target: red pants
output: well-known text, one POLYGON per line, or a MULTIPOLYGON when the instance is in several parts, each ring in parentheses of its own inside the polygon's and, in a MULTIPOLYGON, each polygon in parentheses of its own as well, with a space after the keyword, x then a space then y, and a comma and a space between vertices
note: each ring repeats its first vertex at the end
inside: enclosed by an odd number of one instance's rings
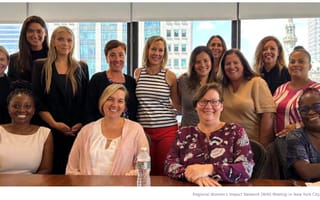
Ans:
POLYGON ((176 124, 175 126, 171 126, 162 128, 146 128, 144 129, 146 133, 150 136, 151 142, 150 154, 151 156, 151 175, 164 175, 163 170, 164 172, 164 163, 167 155, 176 137, 177 129, 178 131, 178 127, 176 124))

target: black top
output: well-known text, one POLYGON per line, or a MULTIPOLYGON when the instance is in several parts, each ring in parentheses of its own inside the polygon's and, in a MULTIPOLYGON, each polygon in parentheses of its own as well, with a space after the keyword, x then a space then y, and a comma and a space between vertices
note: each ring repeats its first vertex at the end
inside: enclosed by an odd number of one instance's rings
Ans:
POLYGON ((288 70, 289 69, 285 68, 282 69, 280 75, 279 72, 279 68, 278 66, 274 66, 268 73, 263 67, 261 73, 263 78, 267 83, 271 92, 272 96, 273 95, 276 89, 281 85, 291 80, 291 78, 288 72, 288 70))
MULTIPOLYGON (((8 68, 8 75, 11 81, 21 80, 25 80, 31 82, 32 78, 32 76, 31 78, 32 70, 19 71, 16 66, 18 61, 18 52, 11 55, 10 56, 10 62, 8 68)), ((34 60, 41 58, 46 58, 48 53, 48 50, 43 50, 43 49, 39 51, 31 51, 31 56, 30 65, 32 68, 34 60)))
MULTIPOLYGON (((86 63, 80 62, 80 68, 76 70, 75 75, 77 83, 77 90, 75 94, 73 94, 70 80, 66 78, 66 75, 62 75, 57 72, 55 64, 52 65, 52 80, 49 94, 45 92, 45 80, 43 75, 42 77, 42 70, 45 60, 36 61, 33 69, 32 78, 32 88, 35 95, 39 101, 39 111, 47 111, 51 113, 51 114, 57 122, 63 122, 70 127, 78 123, 84 123, 84 118, 85 114, 84 112, 86 91, 88 83, 89 78, 88 73, 88 67, 86 63)), ((47 126, 47 124, 42 124, 47 126)))
POLYGON ((7 75, 2 76, 4 77, 0 77, 0 124, 3 124, 8 123, 11 121, 10 117, 8 113, 7 104, 7 96, 9 95, 10 91, 10 83, 8 78, 7 75))
MULTIPOLYGON (((103 117, 100 113, 98 106, 99 106, 99 99, 101 95, 106 87, 113 83, 112 80, 109 80, 106 74, 106 70, 102 72, 98 72, 92 76, 92 77, 89 83, 87 97, 87 122, 95 121, 96 120, 102 117, 103 117)), ((125 83, 122 84, 127 88, 129 94, 129 98, 127 104, 127 110, 124 114, 124 117, 128 118, 132 120, 137 121, 136 115, 137 113, 137 101, 135 93, 136 88, 136 84, 135 79, 130 76, 124 74, 125 78, 125 83)))

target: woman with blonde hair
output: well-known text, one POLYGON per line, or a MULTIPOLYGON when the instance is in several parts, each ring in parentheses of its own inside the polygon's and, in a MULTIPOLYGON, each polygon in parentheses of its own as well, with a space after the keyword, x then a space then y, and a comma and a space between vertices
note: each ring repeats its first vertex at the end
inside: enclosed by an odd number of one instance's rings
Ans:
POLYGON ((129 96, 126 87, 122 84, 112 84, 107 86, 99 99, 99 110, 103 117, 84 126, 79 133, 71 150, 67 167, 66 174, 85 175, 136 175, 136 171, 135 169, 138 153, 142 147, 149 147, 148 142, 143 129, 141 125, 124 117, 123 116, 129 96))
POLYGON ((40 101, 40 107, 39 114, 45 125, 52 129, 54 142, 54 158, 53 173, 60 174, 64 174, 69 152, 71 148, 78 131, 80 130, 84 122, 84 113, 86 90, 88 82, 88 67, 86 63, 73 59, 74 45, 74 34, 70 28, 63 26, 59 26, 53 31, 52 35, 47 59, 37 61, 34 66, 32 83, 34 91, 40 101))
POLYGON ((273 95, 276 89, 282 84, 287 82, 291 80, 286 63, 285 59, 284 50, 280 42, 276 37, 272 36, 265 36, 259 43, 256 49, 255 54, 254 65, 254 69, 257 74, 262 76, 262 78, 266 81, 271 92, 273 95))
POLYGON ((142 68, 137 68, 135 72, 135 78, 137 82, 136 95, 139 103, 138 106, 138 122, 143 126, 145 131, 151 137, 151 174, 156 175, 162 175, 165 158, 175 138, 178 127, 176 117, 176 111, 172 107, 172 103, 177 110, 180 105, 177 90, 177 82, 176 75, 171 71, 165 68, 168 58, 166 42, 161 36, 152 36, 147 41, 144 48, 142 63, 142 68))

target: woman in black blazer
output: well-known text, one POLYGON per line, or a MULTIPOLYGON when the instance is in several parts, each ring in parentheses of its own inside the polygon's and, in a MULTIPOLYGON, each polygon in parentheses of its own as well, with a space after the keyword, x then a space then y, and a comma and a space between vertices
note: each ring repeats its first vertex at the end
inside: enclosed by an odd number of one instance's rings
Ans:
POLYGON ((55 29, 52 34, 48 56, 48 58, 36 61, 33 69, 32 80, 33 90, 39 100, 39 114, 44 124, 42 124, 52 129, 54 144, 54 151, 53 174, 64 174, 68 158, 68 156, 76 136, 78 132, 84 124, 84 113, 86 90, 89 80, 88 71, 88 67, 86 63, 77 61, 73 58, 74 44, 74 35, 71 29, 64 26, 60 26, 55 29))

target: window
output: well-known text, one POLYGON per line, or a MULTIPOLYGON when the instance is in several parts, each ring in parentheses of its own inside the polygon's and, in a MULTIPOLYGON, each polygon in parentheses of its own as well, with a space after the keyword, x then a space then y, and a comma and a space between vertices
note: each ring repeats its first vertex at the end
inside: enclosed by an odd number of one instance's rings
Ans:
POLYGON ((183 38, 187 37, 187 33, 186 29, 182 29, 181 32, 181 37, 183 38))
POLYGON ((179 37, 179 30, 178 29, 174 29, 174 36, 175 38, 179 37))
POLYGON ((185 70, 187 69, 187 60, 185 59, 181 59, 181 68, 185 70))
POLYGON ((171 30, 167 30, 167 38, 170 38, 171 36, 171 30))
POLYGON ((174 44, 174 51, 175 53, 179 52, 179 45, 178 44, 174 44))
POLYGON ((187 45, 186 44, 182 44, 181 47, 181 52, 186 53, 187 49, 186 48, 187 45))
POLYGON ((320 18, 290 18, 288 19, 270 19, 248 20, 241 20, 241 50, 246 57, 249 63, 253 65, 254 60, 254 56, 255 50, 260 40, 264 37, 268 35, 272 35, 276 37, 282 44, 284 48, 285 52, 285 56, 288 64, 288 57, 291 52, 295 46, 300 45, 304 46, 308 50, 311 55, 312 61, 312 67, 309 73, 310 79, 315 81, 320 82, 320 46, 319 41, 320 33, 319 26, 316 24, 319 23, 320 18))

